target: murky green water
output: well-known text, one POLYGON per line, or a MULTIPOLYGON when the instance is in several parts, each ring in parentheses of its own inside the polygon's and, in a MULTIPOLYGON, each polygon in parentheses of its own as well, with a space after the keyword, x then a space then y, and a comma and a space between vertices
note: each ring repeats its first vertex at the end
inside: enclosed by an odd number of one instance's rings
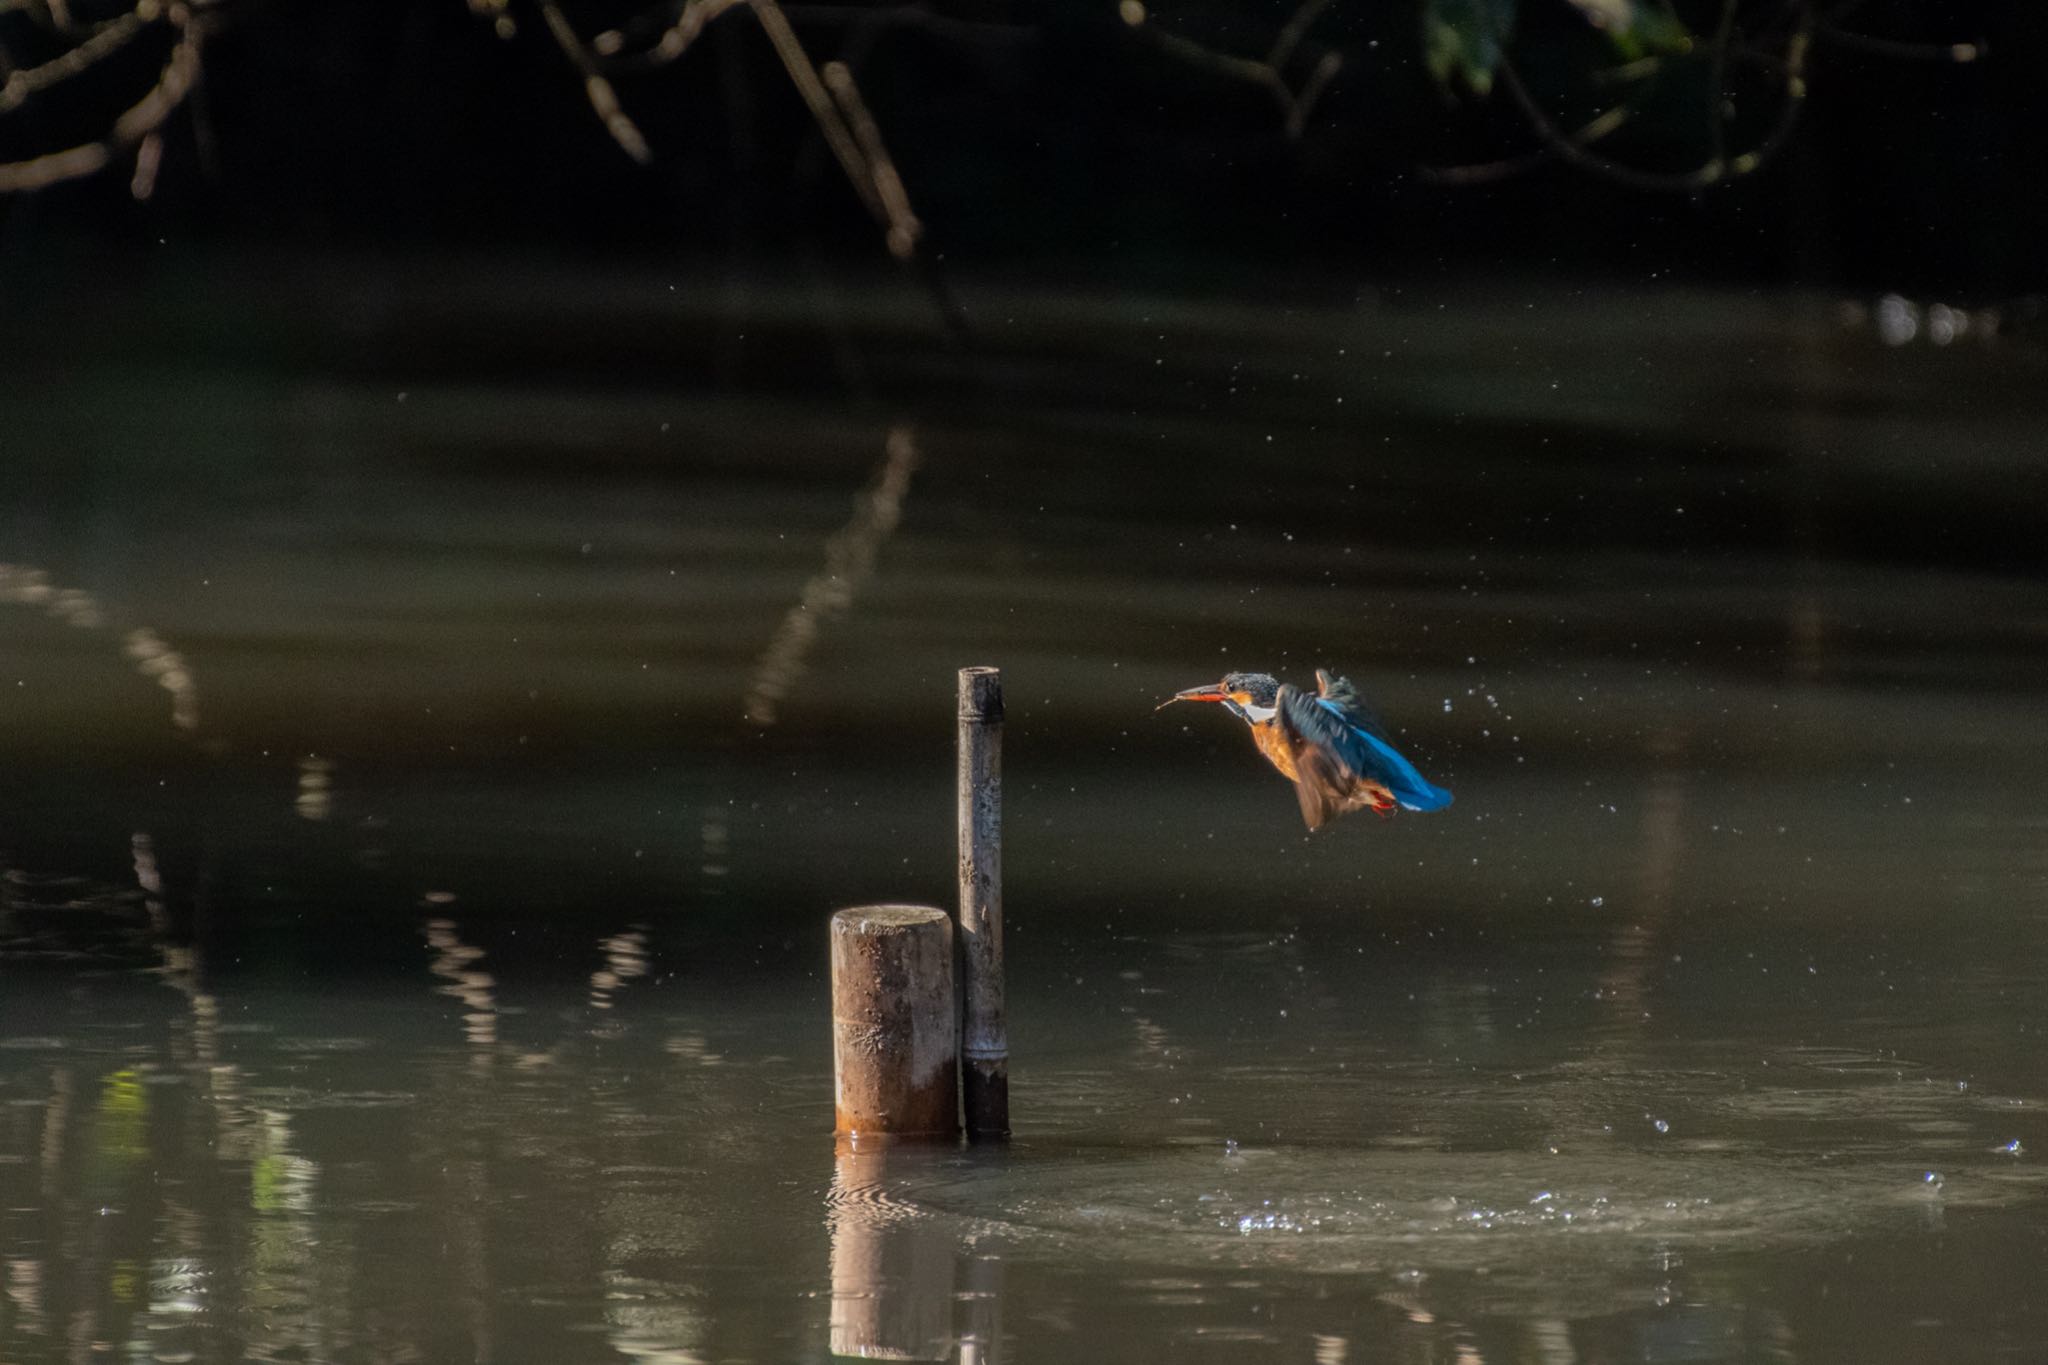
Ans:
POLYGON ((154 333, 107 332, 91 307, 45 308, 51 343, 0 379, 0 1351, 7 1360, 784 1361, 851 1351, 990 1361, 1994 1361, 2046 1351, 2048 819, 2041 354, 2018 346, 1886 349, 1821 303, 1697 295, 1381 297, 1329 312, 969 293, 987 345, 950 350, 911 299, 721 298, 652 278, 499 280, 379 269, 357 278, 153 285, 154 333), (833 905, 950 894, 952 670, 979 661, 1006 668, 1014 1142, 1007 1150, 833 1152, 823 926, 833 905), (1172 690, 1255 665, 1300 678, 1324 662, 1354 675, 1457 804, 1438 817, 1351 818, 1306 841, 1291 797, 1225 716, 1150 712, 1172 690))

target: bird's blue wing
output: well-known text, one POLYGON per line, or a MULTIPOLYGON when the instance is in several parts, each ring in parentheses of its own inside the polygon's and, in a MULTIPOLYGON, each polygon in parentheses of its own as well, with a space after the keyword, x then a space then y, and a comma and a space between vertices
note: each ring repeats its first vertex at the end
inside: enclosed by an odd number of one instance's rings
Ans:
POLYGON ((1439 811, 1452 803, 1452 793, 1427 781, 1410 761, 1381 736, 1359 726, 1329 697, 1311 697, 1290 689, 1281 699, 1291 725, 1299 735, 1333 753, 1352 771, 1387 788, 1404 808, 1419 811, 1439 811))
POLYGON ((1384 721, 1356 687, 1347 679, 1320 668, 1316 670, 1319 698, 1337 711, 1340 717, 1353 726, 1385 740, 1388 734, 1384 721))

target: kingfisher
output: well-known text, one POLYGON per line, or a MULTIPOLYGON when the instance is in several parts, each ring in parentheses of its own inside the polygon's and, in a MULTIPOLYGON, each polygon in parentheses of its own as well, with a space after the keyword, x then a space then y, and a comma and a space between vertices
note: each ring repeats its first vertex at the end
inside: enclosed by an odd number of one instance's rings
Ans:
POLYGON ((1381 724, 1349 681, 1318 668, 1316 693, 1311 695, 1263 673, 1232 672, 1215 684, 1183 690, 1155 710, 1179 701, 1221 703, 1249 725, 1258 750, 1294 785, 1306 824, 1312 832, 1337 815, 1365 807, 1387 818, 1398 808, 1434 812, 1450 805, 1453 793, 1429 782, 1389 741, 1381 724))

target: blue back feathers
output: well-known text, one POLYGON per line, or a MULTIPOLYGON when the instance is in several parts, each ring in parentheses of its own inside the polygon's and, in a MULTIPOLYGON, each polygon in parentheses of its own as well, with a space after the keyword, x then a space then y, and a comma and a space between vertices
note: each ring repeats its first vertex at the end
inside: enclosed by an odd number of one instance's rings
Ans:
POLYGON ((1427 781, 1416 767, 1391 744, 1382 726, 1349 681, 1318 670, 1320 697, 1291 691, 1287 698, 1289 720, 1302 736, 1337 756, 1354 772, 1386 787, 1404 808, 1424 812, 1440 810, 1452 804, 1452 793, 1427 781))

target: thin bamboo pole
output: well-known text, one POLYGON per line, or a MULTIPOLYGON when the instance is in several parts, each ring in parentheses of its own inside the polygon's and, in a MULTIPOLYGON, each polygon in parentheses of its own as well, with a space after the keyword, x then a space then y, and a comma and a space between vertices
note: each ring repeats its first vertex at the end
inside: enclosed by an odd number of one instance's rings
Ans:
POLYGON ((1000 1140, 1009 1134, 1008 1073, 1001 893, 1001 739, 1004 711, 1000 671, 990 666, 961 669, 958 680, 958 797, 959 921, 961 973, 961 1060, 966 1131, 970 1140, 1000 1140))

